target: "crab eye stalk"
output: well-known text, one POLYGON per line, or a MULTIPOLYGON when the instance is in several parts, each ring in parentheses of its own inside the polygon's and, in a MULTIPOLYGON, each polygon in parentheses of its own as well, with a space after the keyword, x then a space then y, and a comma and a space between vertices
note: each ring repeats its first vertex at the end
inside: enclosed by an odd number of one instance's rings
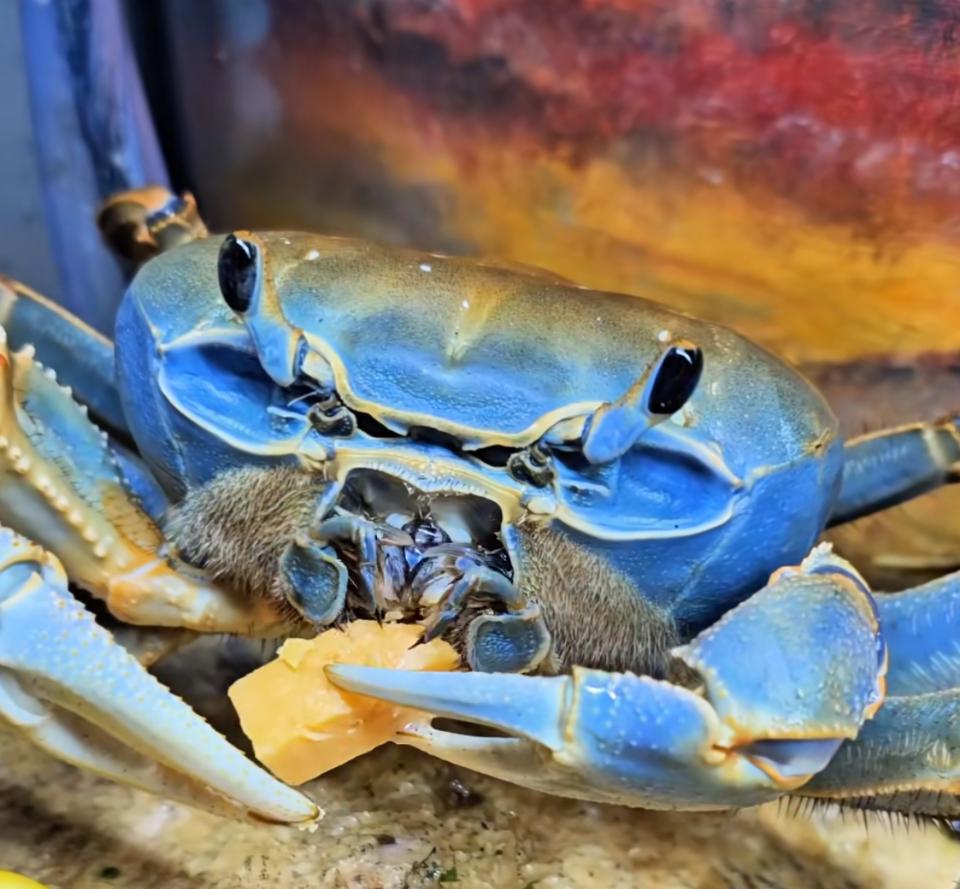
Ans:
POLYGON ((523 450, 511 455, 507 462, 508 471, 517 480, 531 484, 537 487, 545 487, 553 480, 554 474, 550 461, 549 452, 538 442, 523 450))
POLYGON ((697 346, 686 341, 676 341, 666 348, 619 400, 601 405, 586 423, 582 444, 584 457, 592 464, 605 464, 617 459, 633 447, 646 431, 681 409, 694 393, 703 372, 703 354, 697 346))
POLYGON ((252 242, 231 234, 226 237, 221 246, 218 259, 218 277, 221 293, 228 306, 234 311, 240 314, 246 313, 252 303, 257 284, 258 266, 258 247, 252 242))
POLYGON ((695 390, 703 371, 703 357, 700 349, 690 344, 672 345, 664 354, 654 375, 648 399, 647 408, 651 414, 669 416, 680 410, 690 398, 695 390))
POLYGON ((272 270, 276 268, 270 236, 241 230, 231 233, 221 243, 217 263, 219 289, 226 304, 237 314, 247 330, 255 348, 262 368, 277 385, 283 387, 291 386, 297 378, 303 338, 302 331, 289 322, 283 310, 283 297, 276 285, 276 277, 272 270))

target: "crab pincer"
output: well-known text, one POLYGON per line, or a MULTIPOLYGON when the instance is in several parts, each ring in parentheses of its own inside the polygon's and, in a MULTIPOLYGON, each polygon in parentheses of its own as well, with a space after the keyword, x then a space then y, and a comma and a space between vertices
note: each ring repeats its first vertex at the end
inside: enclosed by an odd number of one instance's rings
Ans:
POLYGON ((179 573, 155 550, 163 541, 155 524, 130 495, 108 443, 65 389, 36 361, 30 348, 11 353, 0 327, 0 521, 30 532, 32 541, 0 524, 0 718, 54 756, 119 781, 231 817, 280 823, 312 821, 320 811, 309 799, 279 782, 247 758, 156 679, 125 646, 147 655, 143 640, 175 644, 192 635, 188 629, 219 631, 267 628, 271 620, 264 608, 243 603, 195 573, 179 573), (125 628, 122 646, 68 590, 68 576, 104 601, 115 617, 168 630, 125 628))
POLYGON ((152 676, 70 595, 62 566, 53 556, 11 531, 0 528, 0 718, 56 757, 112 779, 231 818, 281 823, 310 822, 322 814, 309 799, 275 779, 251 761, 152 676))
POLYGON ((883 702, 886 655, 870 593, 853 568, 827 551, 817 550, 797 568, 780 570, 767 586, 687 644, 672 651, 682 684, 642 676, 575 667, 570 675, 546 677, 475 673, 416 674, 343 665, 327 668, 331 680, 344 689, 500 731, 501 737, 481 737, 412 723, 398 740, 454 763, 554 794, 653 808, 713 809, 756 804, 798 789, 828 764, 844 741, 853 738, 883 702))

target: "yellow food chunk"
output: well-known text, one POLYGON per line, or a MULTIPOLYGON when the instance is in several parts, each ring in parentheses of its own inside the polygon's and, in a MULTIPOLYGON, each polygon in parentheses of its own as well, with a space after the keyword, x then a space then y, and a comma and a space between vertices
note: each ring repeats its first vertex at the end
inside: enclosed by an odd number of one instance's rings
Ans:
POLYGON ((253 744, 258 759, 283 781, 296 786, 389 741, 402 726, 416 718, 418 712, 336 689, 325 676, 325 666, 341 663, 414 670, 453 670, 460 660, 453 647, 439 639, 411 648, 423 632, 417 625, 353 621, 342 630, 331 629, 311 640, 291 639, 283 644, 276 659, 234 683, 227 692, 240 718, 242 728, 253 744))
POLYGON ((0 871, 0 889, 46 889, 43 885, 31 879, 16 873, 5 871, 0 871))

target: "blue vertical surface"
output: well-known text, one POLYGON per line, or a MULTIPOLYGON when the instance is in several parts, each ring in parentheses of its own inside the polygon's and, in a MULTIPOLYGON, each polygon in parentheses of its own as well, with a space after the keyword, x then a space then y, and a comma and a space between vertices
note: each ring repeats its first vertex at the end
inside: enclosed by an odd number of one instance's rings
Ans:
POLYGON ((119 0, 20 0, 24 60, 32 112, 37 163, 39 170, 43 213, 59 282, 58 299, 65 307, 105 333, 112 333, 113 317, 124 286, 124 276, 101 241, 95 225, 96 210, 102 200, 115 191, 151 183, 168 185, 168 178, 142 88, 119 0))

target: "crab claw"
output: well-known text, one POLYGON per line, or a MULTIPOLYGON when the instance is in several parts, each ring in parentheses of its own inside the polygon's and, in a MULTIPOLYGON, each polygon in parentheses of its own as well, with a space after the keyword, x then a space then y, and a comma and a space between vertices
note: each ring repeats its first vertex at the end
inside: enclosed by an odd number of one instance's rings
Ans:
POLYGON ((322 814, 309 799, 268 775, 231 745, 179 699, 142 668, 68 592, 63 568, 53 556, 8 529, 0 529, 0 716, 54 756, 110 778, 229 817, 281 823, 311 822, 322 814))
POLYGON ((131 496, 129 479, 123 475, 106 436, 90 422, 85 411, 57 381, 54 373, 35 361, 32 346, 11 353, 4 329, 0 326, 0 522, 28 536, 58 556, 73 582, 105 601, 112 614, 127 623, 161 627, 183 627, 201 632, 270 633, 283 626, 283 618, 265 602, 248 602, 209 582, 206 578, 162 556, 163 534, 138 501, 146 498, 131 496))
POLYGON ((544 677, 474 673, 414 673, 341 665, 327 668, 332 681, 346 690, 498 730, 507 737, 479 737, 412 722, 397 740, 461 765, 532 788, 562 795, 651 808, 715 809, 757 804, 798 788, 828 764, 845 738, 853 738, 882 702, 886 656, 869 592, 851 567, 825 550, 816 550, 801 566, 775 573, 769 585, 673 654, 693 678, 688 687, 641 676, 575 668, 570 676, 544 677))

